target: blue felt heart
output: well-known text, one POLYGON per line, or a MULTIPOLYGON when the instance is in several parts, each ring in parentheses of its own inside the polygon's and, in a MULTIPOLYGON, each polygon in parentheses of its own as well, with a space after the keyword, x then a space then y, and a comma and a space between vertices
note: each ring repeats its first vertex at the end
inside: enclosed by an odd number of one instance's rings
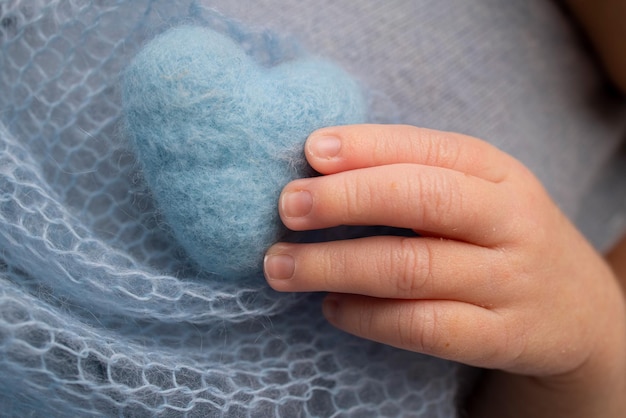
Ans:
POLYGON ((302 147, 307 135, 319 127, 362 122, 365 117, 364 99, 357 83, 335 65, 319 59, 304 57, 269 68, 263 67, 250 58, 234 40, 206 28, 184 26, 172 29, 153 40, 138 54, 123 75, 122 99, 127 132, 142 165, 145 178, 163 215, 181 244, 202 269, 223 278, 259 277, 265 250, 282 236, 283 228, 277 212, 277 199, 283 186, 291 180, 311 172, 303 157, 302 147))

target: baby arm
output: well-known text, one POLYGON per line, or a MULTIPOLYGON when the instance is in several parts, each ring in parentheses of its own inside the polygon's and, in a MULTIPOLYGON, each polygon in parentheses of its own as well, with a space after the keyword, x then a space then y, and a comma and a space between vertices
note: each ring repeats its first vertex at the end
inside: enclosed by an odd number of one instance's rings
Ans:
POLYGON ((329 291, 322 310, 331 323, 348 332, 386 344, 497 371, 488 374, 470 406, 474 416, 501 417, 618 416, 624 409, 626 386, 626 316, 623 299, 613 272, 556 207, 535 177, 520 162, 482 141, 462 135, 404 126, 361 125, 320 129, 309 138, 305 148, 310 165, 325 176, 294 181, 285 187, 278 206, 283 222, 293 230, 306 230, 341 225, 385 225, 416 230, 420 237, 383 236, 315 244, 277 244, 268 251, 264 268, 270 285, 278 291, 329 291))

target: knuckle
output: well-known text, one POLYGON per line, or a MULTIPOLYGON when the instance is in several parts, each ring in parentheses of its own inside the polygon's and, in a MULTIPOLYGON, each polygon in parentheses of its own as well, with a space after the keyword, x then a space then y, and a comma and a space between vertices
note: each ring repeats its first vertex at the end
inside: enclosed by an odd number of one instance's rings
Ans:
POLYGON ((347 286, 351 285, 353 281, 346 279, 352 277, 359 276, 363 266, 366 262, 367 255, 359 251, 354 251, 350 246, 341 245, 314 245, 319 250, 315 252, 308 251, 307 256, 314 260, 315 268, 308 270, 308 280, 311 280, 322 285, 321 290, 347 292, 350 290, 347 286))
POLYGON ((350 176, 345 176, 342 186, 342 191, 344 198, 344 222, 347 223, 357 222, 363 219, 368 209, 371 205, 371 196, 372 194, 367 181, 356 181, 350 176))
POLYGON ((445 171, 432 171, 425 175, 415 176, 414 194, 418 201, 423 203, 421 206, 420 220, 423 225, 437 225, 440 227, 454 227, 455 214, 463 210, 463 194, 458 178, 445 171))
POLYGON ((435 223, 443 225, 450 225, 450 220, 454 218, 453 214, 458 211, 462 211, 462 194, 459 186, 452 176, 439 174, 433 177, 431 185, 432 189, 430 193, 430 198, 432 202, 432 210, 431 215, 435 223))
POLYGON ((317 258, 320 262, 317 273, 317 277, 323 285, 323 289, 328 290, 336 289, 336 278, 341 276, 341 272, 336 271, 339 267, 344 265, 346 258, 343 252, 333 250, 332 248, 323 246, 320 256, 317 258))
MULTIPOLYGON (((434 305, 430 303, 415 303, 412 307, 409 313, 408 322, 403 324, 398 331, 401 343, 406 346, 420 352, 429 354, 438 352, 441 332, 440 330, 438 313, 434 305)), ((400 324, 405 321, 399 321, 400 324)))
POLYGON ((446 135, 440 132, 434 131, 436 132, 431 132, 427 135, 428 141, 426 141, 426 161, 428 165, 454 167, 459 163, 461 157, 461 149, 459 145, 459 141, 453 141, 446 135))
POLYGON ((426 242, 422 242, 412 238, 403 238, 400 242, 400 249, 396 260, 392 263, 397 267, 395 276, 397 288, 400 296, 414 297, 424 292, 425 288, 432 280, 433 273, 432 272, 433 258, 432 249, 426 242))
POLYGON ((357 335, 367 337, 374 334, 374 309, 363 309, 358 313, 356 327, 357 335))

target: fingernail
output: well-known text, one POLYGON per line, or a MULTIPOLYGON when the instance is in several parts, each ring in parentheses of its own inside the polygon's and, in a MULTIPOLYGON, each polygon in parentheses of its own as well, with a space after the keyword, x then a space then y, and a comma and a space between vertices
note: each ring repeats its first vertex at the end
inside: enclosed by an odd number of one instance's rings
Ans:
POLYGON ((302 191, 288 192, 282 196, 281 203, 283 215, 289 218, 293 218, 306 216, 311 212, 313 204, 313 199, 309 191, 303 190, 302 191))
POLYGON ((322 307, 322 311, 325 317, 329 320, 333 320, 336 316, 339 304, 336 298, 332 296, 327 296, 323 302, 322 307))
POLYGON ((341 148, 341 142, 338 137, 330 136, 323 136, 317 137, 311 139, 309 143, 309 150, 312 155, 318 158, 326 159, 330 159, 338 155, 341 148))
POLYGON ((264 268, 265 274, 268 280, 286 280, 292 278, 295 271, 295 260, 290 255, 282 254, 275 255, 267 255, 264 260, 264 268))

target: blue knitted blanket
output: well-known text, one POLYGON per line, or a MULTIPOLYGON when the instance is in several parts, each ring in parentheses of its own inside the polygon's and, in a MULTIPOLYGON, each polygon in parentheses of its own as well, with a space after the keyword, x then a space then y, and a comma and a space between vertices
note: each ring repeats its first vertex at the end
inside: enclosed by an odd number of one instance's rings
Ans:
MULTIPOLYGON (((211 28, 229 48, 241 48, 244 56, 260 68, 285 68, 278 78, 300 71, 346 76, 330 64, 317 62, 294 70, 289 62, 311 63, 295 40, 266 31, 252 30, 194 2, 157 0, 76 2, 35 0, 0 3, 0 282, 0 416, 15 416, 322 417, 454 417, 460 366, 349 336, 327 325, 319 311, 320 296, 279 294, 269 289, 255 264, 242 259, 251 249, 243 238, 238 251, 214 247, 206 258, 192 254, 207 242, 202 237, 185 244, 189 232, 180 233, 195 215, 187 213, 179 219, 171 199, 181 198, 163 193, 163 169, 138 158, 157 151, 132 140, 152 133, 135 129, 130 136, 122 114, 122 74, 144 44, 175 25, 211 28), (235 280, 219 280, 232 274, 235 280)), ((304 138, 293 138, 288 128, 296 123, 300 132, 330 123, 359 121, 364 115, 359 101, 344 100, 358 94, 347 77, 331 103, 318 102, 331 116, 314 113, 310 120, 280 121, 285 141, 294 139, 295 144, 277 144, 292 152, 304 138)), ((185 123, 185 114, 171 109, 150 123, 185 123)), ((286 170, 271 186, 278 187, 285 177, 303 173, 286 170)), ((268 175, 261 164, 261 175, 252 173, 247 178, 267 180, 268 175)), ((289 90, 307 83, 298 75, 289 90)), ((222 194, 234 189, 221 178, 222 194)), ((232 230, 223 231, 218 244, 232 236, 232 230)), ((274 155, 275 148, 265 149, 261 155, 274 155)), ((175 152, 169 144, 159 151, 175 152)), ((134 90, 126 103, 139 97, 134 90)), ((275 165, 294 160, 278 158, 275 165)), ((209 239, 219 225, 211 225, 209 239)), ((187 183, 177 190, 190 190, 187 183)))

